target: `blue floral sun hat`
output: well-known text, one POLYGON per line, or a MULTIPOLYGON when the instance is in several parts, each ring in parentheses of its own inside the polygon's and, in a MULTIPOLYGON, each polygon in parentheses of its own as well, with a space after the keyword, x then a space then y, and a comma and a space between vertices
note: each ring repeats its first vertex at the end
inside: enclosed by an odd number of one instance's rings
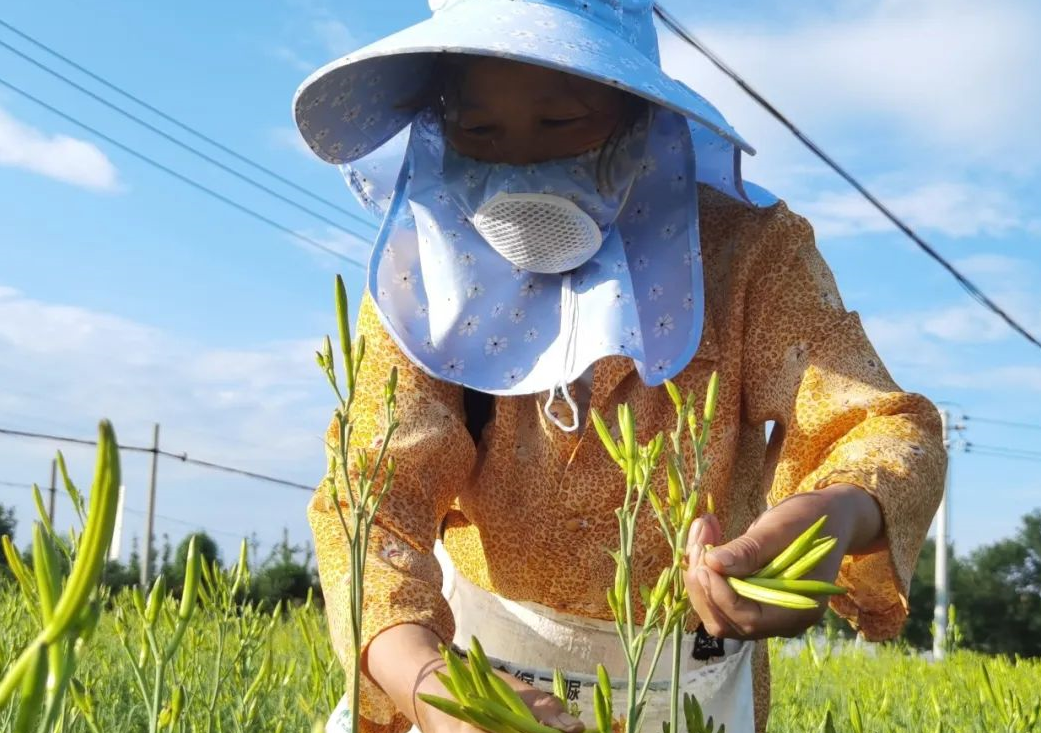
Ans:
MULTIPOLYGON (((705 321, 697 190, 703 184, 749 206, 771 206, 777 198, 741 177, 741 154, 754 152, 710 103, 660 69, 652 0, 430 0, 434 17, 327 65, 306 80, 295 97, 296 121, 306 142, 321 159, 339 165, 354 195, 382 223, 368 265, 367 286, 385 328, 409 360, 436 378, 498 396, 549 392, 546 416, 564 430, 577 430, 580 418, 575 403, 567 426, 549 408, 558 391, 568 400, 568 386, 600 358, 611 355, 629 356, 646 385, 655 386, 679 373, 695 355, 705 321), (439 54, 491 56, 552 68, 608 84, 648 100, 648 119, 634 126, 613 157, 629 183, 611 196, 596 183, 594 150, 574 158, 514 167, 465 159, 445 143, 441 120, 429 109, 415 109, 431 81, 439 54), (567 267, 543 269, 509 258, 480 227, 480 214, 504 195, 528 199, 553 199, 583 213, 600 238, 599 250, 567 267)), ((528 237, 533 248, 564 252, 548 242, 560 229, 528 237)))
POLYGON ((438 54, 458 54, 497 57, 547 67, 614 86, 685 117, 751 155, 755 153, 712 105, 690 88, 662 72, 653 17, 653 0, 429 0, 434 16, 324 66, 309 77, 293 99, 296 122, 307 144, 320 158, 335 164, 349 163, 376 150, 411 123, 415 110, 410 108, 429 81, 438 54))

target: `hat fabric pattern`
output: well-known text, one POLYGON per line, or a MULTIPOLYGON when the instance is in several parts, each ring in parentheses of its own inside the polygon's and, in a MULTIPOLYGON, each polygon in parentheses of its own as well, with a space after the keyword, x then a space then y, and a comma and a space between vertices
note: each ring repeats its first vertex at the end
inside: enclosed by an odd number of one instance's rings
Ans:
POLYGON ((746 152, 755 153, 713 106, 693 90, 662 72, 652 14, 653 0, 431 0, 432 17, 326 65, 303 83, 294 100, 294 115, 301 133, 311 149, 325 161, 339 165, 359 159, 376 150, 407 126, 417 110, 412 109, 430 80, 430 72, 437 55, 446 53, 496 57, 543 66, 617 87, 680 114, 746 152))
POLYGON ((633 359, 644 382, 656 386, 677 373, 692 359, 700 339, 703 315, 703 292, 691 137, 685 119, 661 109, 648 129, 646 146, 625 164, 638 171, 628 199, 596 255, 569 274, 536 274, 515 267, 489 247, 443 185, 444 145, 439 123, 430 112, 419 117, 413 125, 406 164, 370 262, 368 285, 386 329, 410 359, 434 377, 493 394, 527 394, 550 390, 564 378, 571 382, 604 355, 624 355, 633 359), (567 289, 574 293, 578 309, 573 362, 567 355, 571 333, 561 323, 567 289))

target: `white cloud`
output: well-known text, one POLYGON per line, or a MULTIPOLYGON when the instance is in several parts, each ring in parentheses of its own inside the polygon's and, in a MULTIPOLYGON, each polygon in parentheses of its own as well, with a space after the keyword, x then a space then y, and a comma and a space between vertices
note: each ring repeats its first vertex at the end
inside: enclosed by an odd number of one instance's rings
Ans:
POLYGON ((1035 366, 1010 366, 992 370, 985 374, 999 384, 1012 384, 1021 389, 1029 390, 1041 393, 1041 367, 1035 366))
POLYGON ((358 46, 358 41, 349 29, 346 24, 333 18, 324 18, 313 22, 313 30, 327 52, 332 56, 342 56, 354 49, 358 46))
MULTIPOLYGON (((952 386, 970 386, 983 383, 984 377, 997 380, 991 384, 1007 385, 1017 383, 1009 380, 1016 374, 1016 366, 1004 372, 996 368, 982 375, 970 367, 976 359, 966 360, 962 347, 987 347, 1000 342, 1021 341, 1022 337, 1016 333, 1000 317, 966 297, 953 304, 898 313, 868 316, 863 319, 865 330, 885 362, 929 376, 930 383, 952 386)), ((955 264, 1012 317, 1031 333, 1041 333, 1041 304, 1035 296, 1041 284, 1036 267, 1027 260, 998 253, 982 253, 958 260, 955 264)), ((1020 376, 1027 389, 1038 384, 1031 367, 1020 376)))
POLYGON ((24 169, 60 181, 92 190, 110 192, 119 190, 117 169, 105 154, 93 144, 82 140, 59 134, 51 136, 16 119, 0 108, 0 165, 24 169))
MULTIPOLYGON (((1017 201, 988 185, 950 182, 939 182, 901 191, 891 185, 868 186, 893 212, 917 230, 942 234, 955 238, 986 236, 995 237, 1017 232, 1032 232, 1035 220, 1018 209, 1017 201)), ((824 191, 797 204, 799 211, 810 219, 819 235, 839 237, 894 231, 894 225, 858 192, 851 190, 847 192, 824 191)))
POLYGON ((307 145, 300 133, 295 127, 281 127, 270 130, 270 139, 279 147, 294 150, 305 156, 309 160, 314 162, 315 158, 314 154, 307 145))
POLYGON ((320 0, 297 2, 297 12, 302 19, 292 27, 293 37, 291 45, 285 44, 272 49, 273 56, 283 60, 298 70, 309 74, 331 59, 341 57, 358 48, 362 44, 346 23, 338 17, 351 12, 350 8, 337 8, 335 13, 320 0), (320 64, 313 63, 309 58, 313 55, 320 56, 320 64), (297 50, 298 47, 310 48, 314 53, 303 53, 297 50))
MULTIPOLYGON (((0 425, 88 437, 100 417, 111 418, 121 442, 140 445, 151 442, 151 424, 160 422, 163 448, 191 456, 282 477, 307 485, 316 484, 325 467, 321 438, 334 402, 313 358, 320 337, 234 348, 206 345, 124 317, 83 308, 40 301, 0 286, 0 425)), ((164 460, 160 467, 159 513, 234 533, 257 529, 265 542, 274 542, 283 524, 289 525, 295 542, 309 539, 303 508, 309 495, 164 460)), ((6 438, 0 441, 0 464, 4 480, 39 480, 57 445, 6 438)), ((143 509, 148 470, 146 456, 123 452, 124 477, 128 490, 127 505, 143 509)), ((84 483, 92 462, 87 451, 66 446, 73 473, 84 483)), ((25 527, 33 512, 27 495, 14 501, 25 527)), ((158 531, 180 537, 186 528, 160 522, 158 531)), ((140 534, 137 526, 126 529, 127 535, 140 534)))
MULTIPOLYGON (((1041 7, 1029 0, 996 0, 982 4, 971 0, 880 0, 845 4, 833 13, 807 14, 784 30, 742 24, 705 26, 688 14, 692 30, 757 88, 841 160, 850 161, 860 148, 861 160, 929 155, 949 166, 982 166, 1001 171, 1034 172, 1041 161, 1041 140, 1034 129, 1041 114, 1041 77, 1029 71, 1041 67, 1041 46, 1036 43, 1036 30, 1041 24, 1041 7), (884 149, 864 149, 860 140, 848 140, 850 127, 886 140, 884 149)), ((761 151, 764 160, 750 167, 765 172, 771 186, 783 179, 785 165, 805 156, 789 135, 696 52, 665 31, 661 35, 666 68, 712 99, 761 151)))
MULTIPOLYGON (((274 428, 263 417, 292 404, 308 413, 307 400, 321 394, 321 377, 313 363, 313 351, 319 341, 262 344, 254 348, 234 349, 207 346, 122 317, 78 307, 37 301, 7 287, 0 291, 0 383, 18 387, 14 391, 61 405, 64 418, 82 417, 91 421, 105 414, 117 422, 135 426, 160 420, 185 426, 199 424, 222 430, 231 438, 255 431, 257 427, 274 428)), ((265 439, 271 448, 299 447, 299 436, 293 437, 293 418, 284 414, 278 418, 282 427, 265 439)), ((29 412, 39 406, 27 401, 20 406, 29 412)), ((251 457, 266 460, 270 455, 266 450, 251 457)), ((219 444, 210 449, 220 452, 219 444)))
POLYGON ((302 56, 292 49, 285 46, 281 46, 273 49, 271 52, 274 57, 284 61, 301 72, 309 74, 316 69, 318 65, 302 56))

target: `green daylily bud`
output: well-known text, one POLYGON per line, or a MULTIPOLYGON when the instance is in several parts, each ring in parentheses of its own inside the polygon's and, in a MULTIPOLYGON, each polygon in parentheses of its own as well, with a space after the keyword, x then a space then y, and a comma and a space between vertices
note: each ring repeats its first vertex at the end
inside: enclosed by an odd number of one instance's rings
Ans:
POLYGON ((624 449, 624 455, 628 461, 635 461, 637 454, 637 450, 634 417, 631 409, 627 403, 618 406, 618 421, 621 433, 624 449))
POLYGON ((620 465, 624 464, 623 456, 610 433, 610 431, 599 412, 595 410, 591 410, 590 415, 597 433, 603 445, 613 460, 620 465))
POLYGON ((33 523, 33 563, 40 608, 44 624, 49 623, 57 599, 61 591, 61 579, 58 568, 58 559, 51 539, 40 523, 33 523))
POLYGON ((681 479, 679 469, 677 465, 678 457, 675 457, 667 462, 667 477, 668 497, 670 506, 677 507, 683 503, 681 479))
POLYGON ((132 601, 135 609, 143 620, 145 616, 145 603, 140 587, 134 586, 131 591, 132 601))
POLYGON ((657 517, 664 517, 664 508, 659 497, 655 491, 651 490, 648 493, 647 497, 657 517))
MULTIPOLYGON (((354 345, 353 350, 354 361, 355 379, 360 372, 366 350, 366 342, 364 334, 360 334, 357 339, 354 345)), ((351 388, 353 392, 353 383, 351 388)))
POLYGON ((326 335, 323 340, 322 349, 322 360, 327 370, 333 370, 335 365, 335 361, 333 353, 333 349, 330 337, 326 335))
POLYGON ((154 626, 157 620, 162 605, 166 597, 166 585, 164 576, 160 574, 155 581, 151 591, 146 605, 145 616, 145 621, 148 626, 154 626))
POLYGON ((174 688, 170 704, 171 716, 171 726, 176 726, 180 718, 183 707, 185 692, 183 685, 179 684, 174 688))
POLYGON ((659 432, 652 441, 650 445, 649 458, 652 465, 656 464, 664 449, 665 441, 665 437, 663 433, 659 432))
POLYGON ((719 377, 718 372, 713 372, 709 381, 704 412, 704 421, 706 426, 714 421, 719 389, 719 377))
MULTIPOLYGON (((248 586, 249 582, 248 555, 248 546, 245 537, 240 544, 240 551, 238 560, 234 568, 234 572, 231 590, 231 596, 233 599, 243 585, 248 586)), ((335 500, 335 485, 333 485, 332 492, 335 500)))
POLYGON ((348 382, 348 390, 353 393, 356 373, 355 371, 349 320, 348 303, 345 286, 341 276, 337 275, 335 279, 334 290, 335 306, 340 344, 344 359, 344 364, 348 382))
POLYGON ((97 586, 111 541, 115 523, 120 475, 118 444, 111 424, 103 420, 99 425, 99 436, 93 488, 90 499, 90 507, 85 528, 79 542, 75 560, 63 592, 55 607, 51 622, 43 630, 40 638, 43 643, 52 643, 63 636, 76 619, 79 613, 97 586))
POLYGON ((614 589, 615 596, 620 606, 624 604, 627 597, 628 589, 628 573, 624 563, 619 563, 616 567, 616 573, 614 589))
POLYGON ((664 385, 677 411, 677 415, 682 409, 684 403, 678 387, 670 380, 665 380, 664 385))

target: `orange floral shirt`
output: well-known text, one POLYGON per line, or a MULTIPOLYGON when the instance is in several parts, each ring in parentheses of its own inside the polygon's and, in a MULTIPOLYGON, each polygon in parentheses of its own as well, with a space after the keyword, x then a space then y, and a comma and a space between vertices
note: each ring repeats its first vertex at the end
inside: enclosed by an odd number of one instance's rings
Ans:
MULTIPOLYGON (((701 238, 706 292, 705 327, 697 356, 674 380, 681 390, 703 396, 712 371, 720 374, 720 391, 704 488, 711 493, 727 540, 740 534, 769 506, 792 494, 846 482, 870 492, 882 507, 887 543, 884 551, 844 558, 839 580, 851 592, 832 601, 833 608, 873 641, 896 636, 907 616, 908 585, 941 493, 946 465, 937 410, 924 397, 899 390, 867 340, 857 314, 845 311, 832 275, 815 246, 811 226, 781 203, 768 209, 753 210, 704 187, 700 191, 701 238)), ((621 504, 625 479, 606 454, 593 427, 568 435, 544 419, 538 395, 494 398, 493 411, 476 446, 467 428, 462 388, 428 376, 406 358, 382 328, 370 298, 365 295, 356 330, 366 336, 366 355, 355 402, 353 447, 371 449, 383 432, 382 388, 391 366, 399 367, 398 412, 401 425, 391 444, 398 467, 393 487, 381 509, 368 560, 362 642, 401 622, 425 625, 448 643, 454 634, 453 617, 441 593, 441 570, 431 550, 439 531, 458 571, 477 585, 510 599, 535 602, 569 613, 610 620, 605 594, 614 577, 613 562, 603 549, 618 544, 614 509, 621 504)), ((330 452, 330 470, 308 507, 333 644, 346 669, 350 660, 348 560, 344 534, 327 489, 337 472, 330 452)), ((627 358, 609 356, 594 365, 590 406, 609 416, 624 401, 633 408, 641 442, 674 425, 675 411, 664 388, 647 388, 627 358)), ((372 681, 362 676, 363 733, 400 733, 411 725, 372 681)), ((635 586, 653 584, 669 553, 648 512, 638 535, 635 586)), ((754 660, 756 728, 764 731, 769 705, 769 672, 765 643, 758 643, 754 660)))

